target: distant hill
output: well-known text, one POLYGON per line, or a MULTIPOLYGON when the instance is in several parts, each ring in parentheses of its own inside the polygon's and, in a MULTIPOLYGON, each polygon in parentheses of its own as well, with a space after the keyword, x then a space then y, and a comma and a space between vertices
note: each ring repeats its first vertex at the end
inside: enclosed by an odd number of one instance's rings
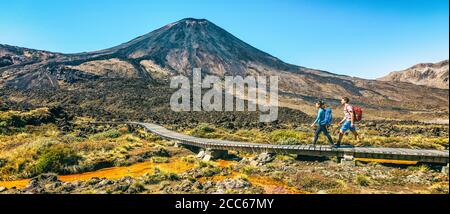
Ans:
POLYGON ((449 60, 445 60, 437 63, 421 63, 413 66, 407 69, 401 71, 397 71, 393 72, 386 76, 378 79, 384 81, 407 82, 419 85, 423 85, 433 87, 445 89, 449 89, 449 60))
POLYGON ((0 44, 0 68, 13 65, 22 65, 26 63, 28 64, 37 62, 54 58, 61 56, 61 54, 44 51, 30 49, 0 44))

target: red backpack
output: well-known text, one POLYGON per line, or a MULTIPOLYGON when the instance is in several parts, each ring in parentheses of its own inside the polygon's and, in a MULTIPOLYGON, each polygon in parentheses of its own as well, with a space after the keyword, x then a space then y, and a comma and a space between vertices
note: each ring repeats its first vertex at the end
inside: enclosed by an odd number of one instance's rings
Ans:
POLYGON ((354 117, 356 121, 361 121, 362 119, 362 108, 359 106, 353 106, 354 117))

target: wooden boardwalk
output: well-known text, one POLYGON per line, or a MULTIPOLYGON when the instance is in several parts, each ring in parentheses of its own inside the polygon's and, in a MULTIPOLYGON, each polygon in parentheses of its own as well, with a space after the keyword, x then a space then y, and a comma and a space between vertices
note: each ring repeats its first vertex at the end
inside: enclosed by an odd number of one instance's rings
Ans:
POLYGON ((307 156, 328 157, 335 157, 342 158, 346 155, 355 158, 387 159, 392 160, 401 160, 416 161, 426 163, 449 164, 449 151, 430 150, 418 149, 389 148, 373 147, 345 147, 333 148, 329 145, 281 145, 261 144, 246 142, 239 142, 222 140, 198 138, 169 130, 161 126, 152 123, 130 122, 123 122, 127 124, 140 126, 144 128, 148 131, 169 140, 175 141, 179 144, 214 150, 227 150, 242 151, 258 153, 267 152, 265 153, 295 154, 307 156))

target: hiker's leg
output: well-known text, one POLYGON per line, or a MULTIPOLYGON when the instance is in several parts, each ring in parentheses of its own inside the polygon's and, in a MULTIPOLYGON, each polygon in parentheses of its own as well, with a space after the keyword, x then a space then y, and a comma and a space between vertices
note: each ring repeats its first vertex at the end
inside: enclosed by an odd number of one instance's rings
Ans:
POLYGON ((343 135, 344 137, 344 132, 340 131, 339 130, 338 142, 336 144, 337 146, 341 146, 340 145, 342 141, 343 135))
POLYGON ((355 140, 359 141, 360 139, 359 140, 359 135, 355 129, 354 131, 352 131, 353 134, 355 138, 355 140))
POLYGON ((351 131, 355 138, 355 141, 356 139, 359 143, 360 138, 359 140, 359 135, 356 130, 356 125, 352 126, 354 127, 350 127, 350 131, 351 131))
POLYGON ((328 139, 328 141, 331 142, 329 143, 333 145, 334 144, 332 138, 329 133, 326 126, 323 126, 322 129, 323 132, 328 139))
POLYGON ((341 129, 340 127, 338 142, 337 141, 337 146, 339 146, 342 141, 342 139, 344 135, 346 132, 350 127, 349 127, 350 125, 348 121, 347 121, 343 123, 341 129))
POLYGON ((319 135, 321 131, 321 129, 319 125, 316 129, 313 142, 313 145, 315 145, 318 139, 319 135))

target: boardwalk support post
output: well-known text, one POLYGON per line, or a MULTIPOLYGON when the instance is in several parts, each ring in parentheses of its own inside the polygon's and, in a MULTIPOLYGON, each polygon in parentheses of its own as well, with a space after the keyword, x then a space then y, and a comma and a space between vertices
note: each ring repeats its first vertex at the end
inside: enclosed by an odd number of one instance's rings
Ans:
POLYGON ((447 164, 447 165, 442 167, 442 173, 447 174, 445 175, 449 175, 449 164, 447 164))
POLYGON ((356 161, 354 159, 353 155, 349 155, 345 154, 343 157, 343 158, 340 159, 340 163, 347 166, 356 166, 356 161))
POLYGON ((228 155, 228 151, 226 150, 215 150, 211 149, 207 148, 209 149, 203 150, 203 149, 198 153, 197 158, 201 159, 204 161, 209 161, 213 159, 224 158, 226 158, 228 155))
POLYGON ((180 142, 178 141, 174 141, 173 140, 174 144, 173 146, 177 148, 180 147, 180 142))

